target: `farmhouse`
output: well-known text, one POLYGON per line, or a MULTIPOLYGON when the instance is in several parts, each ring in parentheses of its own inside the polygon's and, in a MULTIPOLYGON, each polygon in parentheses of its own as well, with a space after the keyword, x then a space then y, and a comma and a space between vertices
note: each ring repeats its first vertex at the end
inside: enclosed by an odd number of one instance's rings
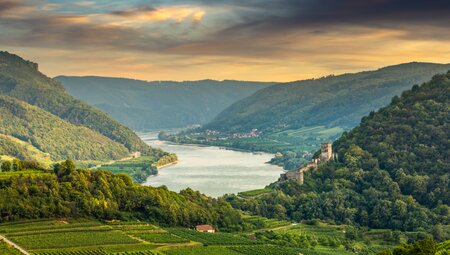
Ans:
POLYGON ((334 154, 333 153, 332 148, 332 144, 330 143, 322 143, 321 148, 321 152, 319 158, 314 159, 305 166, 301 167, 298 169, 293 171, 289 171, 280 175, 280 177, 278 181, 296 180, 299 184, 303 184, 304 182, 304 173, 310 170, 315 170, 320 164, 324 163, 333 158, 338 157, 334 154))
POLYGON ((137 158, 141 157, 141 152, 137 151, 133 152, 129 155, 133 158, 137 158))
POLYGON ((197 225, 196 227, 196 231, 208 233, 214 233, 215 231, 214 227, 210 225, 197 225))

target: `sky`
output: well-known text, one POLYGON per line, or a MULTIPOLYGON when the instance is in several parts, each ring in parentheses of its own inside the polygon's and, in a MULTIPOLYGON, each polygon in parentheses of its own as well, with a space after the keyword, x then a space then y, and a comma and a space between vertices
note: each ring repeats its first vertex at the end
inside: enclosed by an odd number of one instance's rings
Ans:
POLYGON ((380 68, 384 66, 414 61, 427 62, 450 63, 450 1, 446 0, 231 0, 161 0, 147 1, 135 0, 121 1, 107 0, 85 1, 47 0, 0 0, 0 50, 6 50, 38 63, 41 71, 51 77, 59 75, 87 75, 124 77, 147 80, 180 80, 222 79, 269 81, 290 81, 380 68))

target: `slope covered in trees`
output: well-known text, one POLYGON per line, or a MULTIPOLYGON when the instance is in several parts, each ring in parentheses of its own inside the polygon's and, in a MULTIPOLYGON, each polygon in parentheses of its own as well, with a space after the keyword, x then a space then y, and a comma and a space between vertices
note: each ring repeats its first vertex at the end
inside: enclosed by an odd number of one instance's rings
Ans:
POLYGON ((140 219, 156 223, 165 226, 179 226, 192 227, 198 224, 211 224, 223 230, 239 229, 241 224, 241 215, 222 199, 216 199, 210 198, 188 189, 184 190, 179 193, 169 191, 164 187, 158 188, 141 186, 133 183, 130 177, 126 175, 114 175, 107 171, 77 170, 72 161, 68 160, 54 166, 54 171, 48 172, 44 171, 40 173, 36 172, 11 175, 7 178, 0 178, 0 222, 22 219, 74 217, 91 217, 101 219, 116 219, 120 220, 133 219, 140 219))
POLYGON ((441 232, 450 222, 450 132, 450 72, 443 75, 435 75, 431 81, 403 92, 401 96, 393 98, 391 104, 363 118, 358 127, 343 135, 333 145, 333 150, 338 152, 338 162, 331 161, 306 174, 304 186, 291 181, 272 184, 273 191, 254 198, 227 197, 235 207, 266 216, 298 220, 318 218, 339 223, 356 224, 373 228, 386 228, 412 230, 436 228, 436 232, 441 232))
POLYGON ((147 145, 135 134, 128 128, 120 124, 104 113, 67 94, 63 86, 58 82, 44 75, 37 70, 37 64, 25 60, 16 55, 11 54, 7 52, 0 52, 0 94, 10 96, 36 106, 57 116, 75 125, 84 126, 97 132, 124 146, 131 151, 140 151, 144 153, 153 153, 151 148, 147 145))
POLYGON ((8 155, 23 159, 37 159, 32 155, 32 151, 27 150, 14 139, 8 139, 8 136, 27 142, 41 152, 50 153, 51 159, 55 161, 70 158, 81 160, 98 160, 119 159, 125 157, 129 154, 127 148, 94 131, 82 126, 76 126, 56 116, 37 107, 7 96, 0 96, 0 125, 2 137, 1 155, 8 155))
POLYGON ((55 78, 63 84, 71 95, 84 101, 108 113, 122 123, 136 130, 145 130, 184 127, 195 124, 204 124, 210 121, 220 112, 233 103, 261 89, 273 84, 273 83, 236 81, 227 80, 223 81, 208 80, 178 82, 170 81, 157 81, 149 82, 138 80, 102 77, 82 77, 60 76, 55 78))
POLYGON ((390 99, 415 84, 419 84, 428 80, 437 73, 446 73, 450 68, 450 64, 417 63, 413 62, 359 73, 341 75, 274 85, 261 90, 252 95, 237 102, 222 112, 211 122, 200 129, 183 133, 175 137, 171 137, 167 139, 190 143, 198 143, 252 150, 274 152, 281 152, 280 157, 274 159, 273 163, 281 165, 286 169, 295 169, 301 164, 310 159, 311 154, 321 142, 335 140, 345 131, 357 125, 361 118, 370 112, 388 104, 390 99), (244 136, 256 129, 258 130, 257 137, 244 136), (209 130, 217 131, 211 136, 209 130))
POLYGON ((329 76, 318 79, 299 81, 274 85, 259 91, 253 95, 234 104, 218 115, 211 123, 207 124, 206 128, 229 131, 248 131, 254 128, 264 131, 274 131, 321 125, 351 128, 357 125, 363 116, 389 103, 390 99, 415 84, 424 82, 430 79, 434 74, 446 72, 450 69, 450 65, 423 63, 408 63, 382 68, 377 70, 336 76, 329 76))

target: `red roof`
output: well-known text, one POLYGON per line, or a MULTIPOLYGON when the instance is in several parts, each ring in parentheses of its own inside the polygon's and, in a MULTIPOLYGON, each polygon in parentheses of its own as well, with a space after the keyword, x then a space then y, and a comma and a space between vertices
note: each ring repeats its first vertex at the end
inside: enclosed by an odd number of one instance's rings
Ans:
POLYGON ((196 230, 201 231, 205 231, 214 230, 214 227, 210 225, 197 225, 196 228, 196 230))

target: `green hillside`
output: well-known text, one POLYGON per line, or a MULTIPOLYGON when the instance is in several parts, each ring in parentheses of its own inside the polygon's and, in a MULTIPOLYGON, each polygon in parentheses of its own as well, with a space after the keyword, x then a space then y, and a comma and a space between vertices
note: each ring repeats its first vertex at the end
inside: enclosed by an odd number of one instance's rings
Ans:
POLYGON ((204 124, 210 121, 220 112, 233 103, 261 89, 273 84, 273 83, 236 81, 227 80, 223 81, 208 80, 178 82, 170 81, 158 81, 148 82, 139 80, 102 77, 82 77, 61 76, 54 78, 63 84, 71 95, 84 101, 108 113, 117 120, 135 130, 145 130, 182 127, 195 124, 204 124))
POLYGON ((274 85, 261 90, 252 95, 237 102, 222 112, 211 122, 200 129, 183 133, 176 137, 166 138, 178 142, 199 143, 243 149, 272 152, 282 152, 281 157, 273 159, 272 163, 281 165, 286 169, 295 169, 311 157, 312 153, 321 142, 335 140, 346 130, 350 129, 358 124, 362 117, 377 109, 388 104, 393 96, 398 95, 403 91, 428 80, 437 73, 445 73, 450 69, 450 65, 414 62, 381 68, 377 70, 336 76, 332 75, 318 79, 314 79, 274 85), (258 129, 257 137, 245 137, 253 129, 258 129), (207 130, 217 131, 213 135, 207 134, 207 130))
POLYGON ((39 151, 50 154, 52 160, 56 161, 70 158, 80 160, 98 160, 119 159, 125 157, 129 154, 128 150, 123 146, 100 134, 83 126, 76 126, 58 117, 35 106, 29 105, 22 101, 5 96, 0 96, 0 128, 2 135, 2 141, 1 154, 14 156, 21 159, 31 158, 39 160, 41 158, 32 155, 32 151, 25 149, 27 145, 21 144, 16 140, 7 137, 12 137, 27 142, 30 146, 35 148, 39 151))
POLYGON ((37 70, 37 64, 25 60, 16 55, 11 54, 7 52, 0 52, 0 94, 16 98, 41 108, 75 125, 84 126, 97 132, 124 146, 131 151, 140 151, 146 153, 152 153, 151 148, 141 140, 128 128, 111 119, 108 115, 67 94, 63 86, 58 82, 44 75, 37 70))
POLYGON ((193 227, 199 224, 211 224, 222 230, 239 228, 241 219, 239 213, 222 199, 214 199, 188 189, 177 193, 170 191, 165 187, 158 188, 134 184, 129 176, 121 174, 115 175, 107 171, 97 170, 78 170, 72 161, 67 160, 59 164, 55 165, 53 171, 44 170, 40 171, 0 172, 0 222, 28 219, 75 217, 94 218, 106 220, 122 220, 133 219, 144 220, 166 226, 176 226, 193 227))
POLYGON ((448 225, 450 221, 450 160, 449 156, 450 140, 450 72, 444 75, 435 75, 431 81, 403 92, 401 96, 393 98, 391 104, 363 118, 360 125, 344 135, 333 144, 333 150, 338 152, 339 161, 323 164, 315 171, 308 172, 305 177, 305 185, 300 185, 293 181, 282 182, 271 185, 272 191, 250 198, 231 196, 228 199, 235 207, 268 217, 297 220, 308 219, 321 219, 338 223, 354 224, 376 228, 386 228, 406 230, 429 230, 435 235, 450 235, 448 225))
POLYGON ((248 131, 254 128, 267 132, 292 129, 308 126, 324 125, 328 127, 339 126, 347 129, 356 126, 359 122, 362 116, 387 104, 393 96, 399 94, 413 85, 429 80, 434 74, 448 71, 450 65, 423 63, 408 63, 382 68, 377 70, 336 76, 328 76, 322 78, 274 85, 259 91, 253 95, 234 104, 218 115, 206 128, 224 131, 248 131))

